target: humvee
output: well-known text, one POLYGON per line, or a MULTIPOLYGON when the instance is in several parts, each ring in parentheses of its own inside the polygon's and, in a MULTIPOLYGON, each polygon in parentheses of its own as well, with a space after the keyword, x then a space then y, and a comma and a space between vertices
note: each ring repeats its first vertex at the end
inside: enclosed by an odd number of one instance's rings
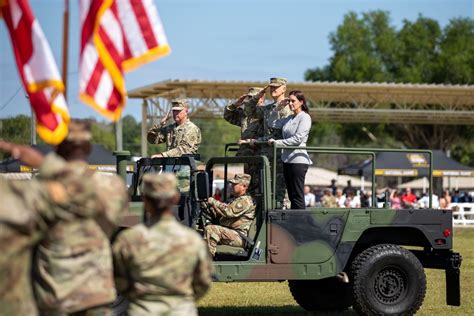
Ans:
MULTIPOLYGON (((376 208, 375 193, 375 153, 388 149, 366 149, 306 147, 308 153, 343 154, 363 154, 372 157, 372 208, 330 208, 318 207, 301 210, 279 209, 274 197, 275 187, 274 180, 276 160, 271 165, 266 156, 232 156, 231 152, 237 149, 237 144, 227 144, 225 150, 225 156, 212 158, 208 160, 203 170, 196 167, 196 156, 157 158, 143 158, 132 165, 126 152, 117 152, 117 168, 123 177, 127 176, 127 167, 132 167, 130 191, 131 195, 131 214, 124 221, 125 226, 133 225, 143 220, 140 190, 141 177, 148 172, 175 172, 180 183, 181 201, 174 208, 176 218, 184 224, 202 232, 207 221, 203 216, 204 201, 210 196, 213 181, 219 176, 226 181, 233 168, 247 164, 258 165, 260 172, 259 184, 252 193, 256 206, 256 217, 252 224, 244 247, 218 246, 214 264, 215 271, 214 280, 218 282, 288 281, 290 291, 297 303, 307 311, 326 310, 343 310, 353 306, 354 310, 363 314, 414 314, 420 307, 424 299, 426 288, 425 268, 445 270, 446 284, 446 304, 460 307, 460 275, 461 255, 452 251, 453 238, 452 213, 448 210, 430 209, 419 209, 393 210, 387 202, 384 208, 376 208)), ((416 150, 406 151, 428 154, 430 163, 430 198, 432 179, 432 156, 430 151, 416 150)), ((274 154, 284 146, 274 146, 274 154)), ((224 185, 224 198, 228 190, 224 185)))

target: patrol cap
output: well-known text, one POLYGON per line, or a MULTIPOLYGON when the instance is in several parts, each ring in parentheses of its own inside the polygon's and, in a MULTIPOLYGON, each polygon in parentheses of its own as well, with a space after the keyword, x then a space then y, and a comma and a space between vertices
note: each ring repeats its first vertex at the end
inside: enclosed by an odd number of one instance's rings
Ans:
POLYGON ((172 101, 172 110, 182 110, 189 107, 188 103, 186 99, 177 99, 172 101))
POLYGON ((257 87, 253 87, 249 88, 247 95, 249 96, 253 96, 257 94, 262 90, 263 90, 263 88, 257 87))
POLYGON ((71 120, 68 126, 68 134, 65 140, 71 142, 86 142, 91 140, 92 138, 90 123, 86 121, 82 120, 71 120))
POLYGON ((148 173, 143 176, 142 183, 142 194, 148 197, 158 199, 164 199, 171 198, 178 192, 176 176, 172 173, 166 172, 168 173, 155 174, 157 173, 148 173))
POLYGON ((234 178, 228 181, 231 183, 234 184, 243 184, 248 186, 250 184, 251 176, 248 174, 243 173, 241 174, 235 174, 234 178))
POLYGON ((269 86, 280 87, 278 86, 286 85, 287 83, 287 79, 285 78, 270 78, 270 81, 269 86))

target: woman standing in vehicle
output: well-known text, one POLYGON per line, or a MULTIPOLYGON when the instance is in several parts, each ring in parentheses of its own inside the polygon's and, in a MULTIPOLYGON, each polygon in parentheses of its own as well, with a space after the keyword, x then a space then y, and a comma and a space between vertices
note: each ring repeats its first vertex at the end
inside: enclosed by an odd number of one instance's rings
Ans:
MULTIPOLYGON (((308 112, 308 108, 305 97, 301 91, 294 90, 289 93, 289 97, 282 102, 289 103, 290 108, 294 114, 282 119, 278 120, 273 123, 272 128, 278 129, 282 129, 283 138, 278 140, 270 139, 269 144, 275 143, 277 145, 294 146, 305 147, 311 127, 311 118, 308 112)), ((291 202, 291 209, 305 209, 304 194, 304 190, 305 176, 309 166, 313 163, 305 149, 283 149, 281 158, 283 162, 283 171, 289 198, 291 202)))

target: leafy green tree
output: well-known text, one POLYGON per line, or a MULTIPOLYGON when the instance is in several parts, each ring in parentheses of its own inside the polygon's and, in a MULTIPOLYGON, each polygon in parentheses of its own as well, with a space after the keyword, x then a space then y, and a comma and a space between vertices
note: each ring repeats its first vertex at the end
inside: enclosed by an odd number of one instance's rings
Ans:
MULTIPOLYGON (((23 115, 17 115, 19 116, 4 119, 0 120, 0 139, 16 143, 23 144, 30 144, 30 138, 31 120, 29 116, 23 115)), ((0 159, 4 159, 6 155, 2 152, 0 152, 0 159)))
POLYGON ((91 119, 91 128, 92 138, 91 142, 94 144, 101 144, 107 149, 111 151, 115 150, 115 138, 112 124, 110 123, 99 122, 94 119, 91 119))
POLYGON ((446 27, 441 38, 440 47, 439 61, 437 69, 435 81, 439 83, 454 84, 474 84, 474 20, 467 18, 458 18, 451 21, 446 27))
MULTIPOLYGON (((415 22, 405 20, 401 29, 397 31, 390 23, 389 14, 383 11, 374 11, 358 15, 353 12, 348 13, 335 32, 330 33, 329 39, 333 53, 328 65, 307 70, 304 79, 311 81, 353 81, 419 83, 473 84, 474 76, 474 21, 469 18, 454 19, 442 30, 438 22, 420 15, 415 22)), ((390 144, 399 144, 411 148, 426 148, 446 150, 472 142, 474 131, 466 126, 420 125, 411 125, 395 124, 391 125, 375 124, 333 124, 331 129, 325 129, 330 133, 337 133, 343 145, 364 146, 371 143, 376 145, 381 140, 390 144), (370 132, 374 137, 366 137, 370 132)), ((461 155, 469 165, 474 165, 474 161, 468 152, 461 155)))
POLYGON ((212 157, 224 155, 225 144, 238 142, 236 141, 240 139, 240 128, 229 123, 222 118, 202 118, 196 117, 191 120, 201 129, 202 142, 200 146, 199 151, 202 160, 207 160, 212 157))
POLYGON ((140 155, 141 151, 141 123, 136 121, 132 115, 127 115, 122 118, 123 143, 124 150, 128 150, 134 155, 140 155))

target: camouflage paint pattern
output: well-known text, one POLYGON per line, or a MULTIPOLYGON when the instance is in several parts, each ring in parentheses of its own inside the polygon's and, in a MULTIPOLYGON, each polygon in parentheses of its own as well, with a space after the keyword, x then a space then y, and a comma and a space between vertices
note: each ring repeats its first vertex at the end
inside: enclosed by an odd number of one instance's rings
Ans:
MULTIPOLYGON (((106 176, 89 171, 85 162, 68 162, 64 168, 70 173, 82 177, 89 177, 91 181, 90 186, 85 189, 89 191, 94 191, 99 193, 94 203, 89 209, 96 215, 90 218, 63 218, 46 232, 45 237, 37 247, 33 264, 34 288, 38 306, 43 314, 60 313, 72 313, 85 310, 92 307, 109 304, 115 300, 116 294, 114 286, 112 259, 109 239, 112 237, 127 210, 128 202, 128 194, 124 183, 121 178, 115 175, 106 176)), ((58 177, 60 171, 58 163, 50 163, 41 174, 41 177, 51 178, 58 177)))
POLYGON ((129 315, 198 315, 194 302, 198 298, 202 297, 210 286, 212 269, 210 257, 203 240, 195 231, 182 225, 171 215, 165 215, 160 220, 147 224, 140 224, 120 233, 113 245, 113 253, 117 290, 129 299, 130 303, 128 311, 129 315))
POLYGON ((196 154, 201 142, 201 133, 199 127, 198 127, 188 119, 185 123, 178 125, 176 123, 165 126, 157 125, 153 126, 148 132, 147 137, 148 142, 153 144, 167 143, 167 151, 161 153, 165 157, 179 157, 185 154, 196 154))

